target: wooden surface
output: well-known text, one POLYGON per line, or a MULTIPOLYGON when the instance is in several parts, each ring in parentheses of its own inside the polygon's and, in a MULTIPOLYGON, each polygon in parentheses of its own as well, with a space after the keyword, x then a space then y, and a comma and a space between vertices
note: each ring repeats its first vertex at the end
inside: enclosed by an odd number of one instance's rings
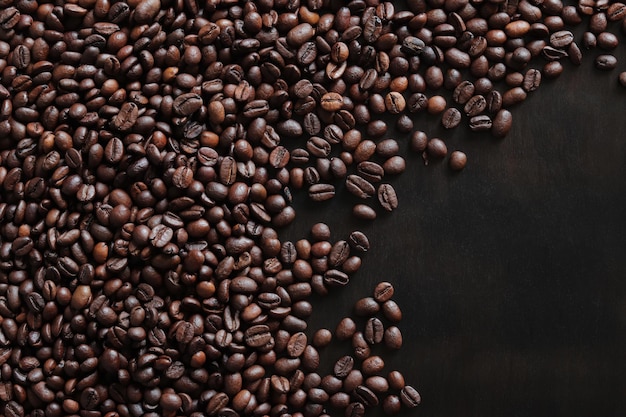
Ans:
MULTIPOLYGON (((334 291, 332 296, 315 301, 311 328, 335 327, 341 317, 350 314, 353 301, 370 294, 376 281, 393 281, 404 317, 400 327, 405 338, 401 353, 384 352, 388 370, 399 368, 424 397, 419 410, 402 414, 426 417, 581 416, 623 416, 626 412, 626 210, 626 90, 617 84, 617 74, 626 68, 626 57, 620 54, 620 67, 607 74, 593 69, 593 53, 587 53, 580 69, 567 64, 563 75, 554 82, 545 82, 525 103, 513 109, 514 126, 508 137, 501 141, 460 128, 448 133, 438 127, 438 117, 418 116, 414 123, 432 137, 441 136, 452 150, 461 149, 469 155, 468 167, 459 174, 452 174, 444 163, 432 163, 426 168, 419 156, 407 152, 408 171, 391 181, 399 194, 400 208, 371 224, 351 221, 350 206, 356 201, 348 195, 323 204, 310 203, 302 196, 296 197, 297 221, 282 236, 296 240, 307 235, 308 227, 316 221, 326 221, 333 229, 333 239, 345 238, 351 230, 360 229, 368 234, 373 246, 349 287, 334 291)), ((345 344, 322 353, 322 359, 333 361, 350 350, 345 344)), ((408 150, 408 136, 396 135, 404 150, 408 150)))

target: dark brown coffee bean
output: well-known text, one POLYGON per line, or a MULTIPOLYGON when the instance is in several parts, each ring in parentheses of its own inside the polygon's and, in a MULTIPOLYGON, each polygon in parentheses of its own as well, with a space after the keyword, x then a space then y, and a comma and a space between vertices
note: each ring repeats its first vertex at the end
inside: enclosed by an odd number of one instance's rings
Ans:
POLYGON ((449 163, 450 168, 454 171, 459 171, 465 168, 467 161, 467 159, 466 154, 460 151, 455 151, 451 153, 449 163))
POLYGON ((319 349, 327 346, 331 343, 332 339, 332 333, 327 329, 319 329, 314 333, 312 342, 314 346, 319 349))
POLYGON ((601 70, 608 71, 613 70, 617 65, 617 58, 612 55, 605 54, 597 56, 594 62, 596 68, 601 70))
POLYGON ((130 102, 125 102, 120 109, 120 110, 116 116, 112 119, 111 124, 114 129, 124 132, 129 131, 134 125, 137 120, 138 115, 139 111, 137 104, 130 102))
POLYGON ((332 267, 338 267, 342 265, 346 261, 350 254, 350 247, 347 241, 343 240, 339 240, 333 245, 331 250, 328 256, 329 265, 332 267))
POLYGON ((402 51, 410 55, 414 56, 422 54, 425 47, 425 42, 419 38, 412 36, 407 36, 402 42, 402 51))
POLYGON ((534 69, 529 69, 524 76, 523 84, 522 86, 525 91, 530 92, 535 91, 540 86, 541 82, 541 71, 534 69))
POLYGON ((173 105, 173 109, 175 113, 181 116, 188 116, 194 113, 199 110, 202 106, 202 99, 200 95, 193 93, 184 93, 174 99, 173 105))
POLYGON ((400 396, 401 400, 404 405, 409 408, 414 408, 418 406, 421 402, 421 396, 412 386, 408 385, 401 389, 400 396))
POLYGON ((354 365, 354 359, 350 356, 343 356, 337 360, 334 366, 333 370, 333 374, 338 378, 342 379, 346 377, 352 370, 354 365))
POLYGON ((428 142, 426 149, 429 157, 436 158, 444 158, 447 154, 447 147, 444 142, 440 139, 436 138, 431 138, 428 142))
POLYGON ((376 301, 374 298, 368 297, 360 299, 356 302, 354 307, 355 313, 359 316, 367 317, 375 315, 380 309, 380 305, 376 301))
POLYGON ((396 323, 400 321, 402 317, 402 313, 399 307, 396 302, 392 300, 387 300, 389 301, 384 302, 382 306, 382 310, 385 317, 390 321, 396 323))
POLYGON ((502 138, 506 136, 510 130, 512 126, 512 115, 507 109, 501 109, 496 115, 493 120, 491 133, 498 138, 502 138))
POLYGON ((381 184, 378 188, 377 197, 378 195, 378 200, 382 207, 387 211, 391 212, 398 207, 398 201, 396 193, 394 188, 389 184, 381 184))
POLYGON ((373 294, 373 296, 376 301, 382 303, 392 298, 394 294, 394 288, 392 284, 388 282, 381 282, 376 285, 373 294))
POLYGON ((8 31, 14 28, 20 20, 20 11, 15 7, 11 6, 3 9, 0 13, 0 26, 3 30, 8 31))
POLYGON ((475 88, 474 84, 469 81, 464 81, 457 85, 453 92, 453 100, 458 104, 465 104, 470 98, 474 96, 475 88))
POLYGON ((269 327, 265 325, 256 325, 249 328, 245 331, 245 341, 248 346, 257 348, 265 345, 271 341, 272 336, 269 331, 269 327))
POLYGON ((355 175, 349 175, 346 179, 346 187, 349 192, 354 195, 362 199, 365 199, 373 196, 375 192, 375 189, 373 185, 362 177, 355 175))
POLYGON ((321 184, 314 184, 309 187, 309 197, 314 201, 325 201, 331 199, 335 196, 335 188, 333 185, 320 183, 321 184))
POLYGON ((137 5, 134 12, 133 16, 135 21, 139 24, 144 24, 151 23, 160 10, 161 8, 161 2, 158 0, 141 0, 137 5))
POLYGON ((572 32, 566 30, 562 30, 554 33, 550 35, 550 45, 556 48, 565 48, 574 40, 574 36, 572 32))
POLYGON ((442 126, 447 129, 451 129, 456 127, 460 124, 462 117, 461 112, 457 109, 453 107, 450 107, 443 113, 441 121, 442 126))
POLYGON ((402 335, 399 329, 395 326, 390 326, 385 330, 383 339, 385 346, 390 349, 396 350, 401 348, 403 340, 402 339, 402 335))
POLYGON ((335 337, 339 340, 349 340, 353 336, 356 331, 356 325, 354 321, 350 318, 343 318, 339 323, 335 331, 335 337))
POLYGON ((355 231, 350 234, 348 241, 351 247, 361 252, 366 252, 370 249, 370 244, 369 240, 365 234, 359 231, 355 231))
POLYGON ((354 393, 355 397, 367 407, 373 407, 378 406, 379 400, 375 393, 370 389, 366 386, 360 385, 355 388, 354 393))
POLYGON ((379 319, 375 318, 370 318, 367 322, 365 327, 364 334, 365 340, 371 345, 381 343, 383 339, 384 333, 384 327, 382 323, 379 319))
POLYGON ((291 357, 297 357, 301 356, 304 352, 307 345, 307 339, 306 335, 302 332, 298 332, 291 336, 287 345, 287 354, 291 357))

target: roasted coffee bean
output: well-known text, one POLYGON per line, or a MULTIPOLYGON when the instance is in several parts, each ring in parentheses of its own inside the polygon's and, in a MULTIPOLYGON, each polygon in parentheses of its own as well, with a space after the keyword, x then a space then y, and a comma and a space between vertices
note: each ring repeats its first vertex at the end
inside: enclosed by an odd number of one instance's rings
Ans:
POLYGON ((334 366, 333 370, 333 374, 338 378, 342 379, 346 377, 352 371, 354 364, 354 359, 350 356, 343 356, 337 360, 334 366))
POLYGON ((421 402, 421 397, 419 393, 410 385, 406 385, 400 392, 400 397, 402 402, 406 407, 410 408, 414 408, 418 406, 421 402))
POLYGON ((457 85, 453 92, 453 99, 456 103, 461 104, 465 104, 470 98, 474 96, 475 88, 474 84, 469 81, 464 81, 457 85))
POLYGON ((355 304, 354 309, 356 315, 361 316, 367 317, 375 315, 380 310, 380 306, 376 300, 370 297, 366 297, 358 300, 355 304))
POLYGON ((509 132, 512 126, 512 115, 507 109, 503 109, 498 112, 494 118, 491 131, 494 136, 498 138, 502 138, 506 136, 509 132))
POLYGON ((398 199, 394 188, 389 184, 382 184, 378 186, 377 194, 378 200, 381 205, 385 210, 390 212, 394 210, 398 207, 398 199))
POLYGON ((447 129, 451 129, 456 127, 460 124, 462 117, 461 112, 457 109, 453 107, 450 107, 443 113, 441 121, 443 127, 447 129))
POLYGON ((343 318, 339 323, 335 331, 335 337, 339 340, 349 340, 353 336, 356 331, 356 323, 350 318, 343 318))
POLYGON ((390 349, 396 350, 401 348, 403 340, 402 339, 402 335, 398 327, 394 326, 390 326, 385 329, 383 338, 385 346, 390 349))
POLYGON ((370 182, 359 176, 355 175, 349 175, 345 180, 347 190, 352 194, 358 197, 358 198, 365 199, 373 196, 375 192, 375 188, 370 182))
MULTIPOLYGON (((202 99, 200 95, 193 93, 186 93, 176 97, 173 103, 173 109, 176 113, 181 116, 188 116, 194 113, 200 109, 202 105, 202 99)), ((143 0, 148 1, 150 0, 143 0)))
POLYGON ((382 323, 379 319, 375 318, 370 318, 367 322, 365 327, 364 334, 365 339, 370 345, 375 344, 381 343, 383 339, 384 333, 384 327, 382 323))
POLYGON ((378 405, 379 400, 375 393, 370 389, 366 386, 360 385, 355 388, 354 393, 355 397, 366 406, 370 407, 374 407, 378 405))
POLYGON ((594 62, 596 68, 601 70, 608 71, 613 70, 617 65, 617 58, 612 55, 605 54, 597 56, 594 62))
POLYGON ((433 138, 428 141, 426 148, 426 152, 427 150, 429 156, 433 158, 444 158, 447 154, 447 147, 441 139, 437 138, 433 138))
POLYGON ((325 184, 319 183, 321 184, 314 184, 309 187, 309 197, 314 201, 325 201, 333 198, 335 194, 335 187, 330 184, 325 184))
POLYGON ((450 154, 449 164, 450 168, 454 171, 459 171, 465 168, 467 161, 467 157, 464 152, 459 151, 455 151, 450 154))

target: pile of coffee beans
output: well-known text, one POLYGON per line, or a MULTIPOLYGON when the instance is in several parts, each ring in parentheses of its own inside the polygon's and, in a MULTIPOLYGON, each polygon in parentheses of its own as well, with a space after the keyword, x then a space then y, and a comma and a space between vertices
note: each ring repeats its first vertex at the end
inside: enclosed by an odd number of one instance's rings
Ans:
MULTIPOLYGON (((384 353, 401 348, 400 309, 392 299, 393 287, 385 281, 355 305, 355 319, 343 318, 334 332, 336 342, 351 341, 353 354, 337 359, 331 374, 322 377, 319 350, 333 342, 332 331, 308 329, 312 295, 325 295, 348 284, 369 247, 368 237, 358 231, 333 242, 328 225, 315 223, 308 238, 292 242, 280 238, 279 230, 294 221, 293 196, 301 191, 319 205, 344 189, 352 196, 354 216, 367 221, 398 208, 398 196, 390 178, 405 171, 404 145, 423 156, 425 163, 449 156, 445 139, 431 137, 415 126, 419 113, 439 118, 444 129, 465 126, 503 138, 513 126, 511 110, 548 79, 561 75, 564 61, 581 66, 584 51, 598 49, 592 64, 602 71, 617 68, 615 29, 626 31, 626 4, 604 0, 580 0, 573 6, 558 0, 348 0, 0 0, 0 413, 10 417, 39 416, 123 417, 156 416, 234 416, 309 417, 338 413, 358 417, 379 404, 387 415, 420 404, 420 394, 404 381, 401 371, 385 369, 384 353), (570 28, 585 22, 588 28, 580 40, 570 28)), ((461 171, 468 161, 464 152, 454 150, 447 159, 451 170, 461 171)), ((626 86, 626 73, 619 74, 619 82, 626 86)))

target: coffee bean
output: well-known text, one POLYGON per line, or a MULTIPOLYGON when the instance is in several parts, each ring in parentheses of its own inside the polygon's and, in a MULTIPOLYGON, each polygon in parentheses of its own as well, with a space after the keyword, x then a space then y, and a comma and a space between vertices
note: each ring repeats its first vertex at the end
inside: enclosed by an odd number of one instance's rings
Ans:
MULTIPOLYGON (((175 98, 172 109, 179 115, 182 116, 188 116, 194 113, 200 109, 202 105, 202 99, 200 95, 193 93, 185 93, 175 98)), ((150 1, 148 0, 142 0, 145 1, 150 1)))
POLYGON ((619 75, 618 80, 620 84, 624 87, 626 87, 626 72, 621 72, 619 75))
POLYGON ((327 329, 320 329, 315 332, 312 341, 313 345, 319 349, 327 346, 331 343, 332 339, 332 333, 327 329))
POLYGON ((370 407, 374 407, 378 405, 379 401, 378 397, 376 395, 372 390, 367 387, 363 385, 360 385, 355 388, 354 393, 355 397, 366 406, 370 407))
POLYGON ((362 220, 375 220, 377 216, 376 211, 372 208, 364 204, 358 204, 353 207, 352 213, 355 217, 362 220))
POLYGON ((441 121, 443 127, 447 129, 451 129, 456 127, 461 123, 462 116, 459 110, 453 107, 450 107, 443 113, 441 121))
POLYGON ((354 310, 356 315, 361 316, 368 317, 376 314, 380 309, 379 305, 374 298, 368 297, 357 300, 354 306, 354 310))
POLYGON ((359 231, 355 231, 350 234, 348 241, 351 247, 357 250, 362 252, 366 252, 370 249, 370 245, 369 240, 365 234, 359 231))
POLYGON ((389 301, 384 302, 382 306, 382 310, 385 317, 390 321, 396 323, 400 321, 402 317, 402 314, 400 309, 396 302, 392 300, 387 300, 389 301))
POLYGON ((394 293, 394 288, 392 284, 384 281, 377 284, 374 290, 373 295, 375 300, 380 303, 387 301, 393 297, 394 293))
POLYGON ((503 109, 498 112, 494 118, 491 131, 494 136, 498 138, 502 138, 506 136, 510 130, 512 126, 512 115, 507 109, 503 109))
POLYGON ((400 396, 401 400, 404 405, 409 408, 414 408, 418 406, 421 402, 421 396, 412 386, 408 385, 401 389, 400 396))
POLYGON ((269 343, 272 337, 269 331, 269 327, 265 325, 256 325, 249 328, 245 331, 245 341, 248 346, 256 348, 261 347, 269 343))
POLYGON ((124 132, 129 131, 134 125, 137 120, 139 111, 138 107, 135 103, 127 102, 122 105, 118 114, 112 119, 111 124, 114 129, 124 132))
POLYGON ((350 356, 343 356, 336 361, 333 370, 334 375, 338 378, 342 379, 346 377, 352 370, 354 365, 354 359, 350 356))
POLYGON ((339 340, 349 340, 353 336, 356 331, 356 324, 352 319, 348 318, 343 318, 337 326, 335 333, 335 337, 339 340))
POLYGON ((387 211, 391 212, 398 207, 398 201, 395 190, 390 184, 381 184, 378 188, 377 194, 379 202, 383 208, 387 211))
MULTIPOLYGON (((379 319, 375 318, 370 318, 367 322, 365 327, 364 334, 365 340, 371 345, 381 343, 383 339, 384 333, 384 327, 382 323, 379 319)), ((391 300, 387 302, 392 302, 391 300)))
POLYGON ((359 198, 364 199, 368 198, 374 195, 375 189, 373 185, 362 177, 355 175, 349 175, 346 179, 346 187, 349 192, 359 198))
POLYGON ((431 138, 428 142, 426 149, 430 157, 437 158, 444 158, 447 153, 447 147, 441 139, 437 138, 431 138))
POLYGON ((314 201, 325 201, 333 198, 335 194, 335 189, 333 185, 329 184, 314 184, 309 187, 309 197, 314 201))
POLYGON ((609 71, 613 69, 617 66, 617 58, 612 55, 605 54, 597 56, 594 62, 596 68, 602 70, 609 71))
POLYGON ((385 346, 390 349, 396 350, 401 348, 402 344, 402 335, 399 329, 395 326, 390 326, 385 329, 383 338, 385 346))
POLYGON ((450 168, 454 171, 459 171, 465 168, 465 166, 467 162, 467 159, 466 154, 460 151, 455 151, 451 153, 449 163, 450 168))

